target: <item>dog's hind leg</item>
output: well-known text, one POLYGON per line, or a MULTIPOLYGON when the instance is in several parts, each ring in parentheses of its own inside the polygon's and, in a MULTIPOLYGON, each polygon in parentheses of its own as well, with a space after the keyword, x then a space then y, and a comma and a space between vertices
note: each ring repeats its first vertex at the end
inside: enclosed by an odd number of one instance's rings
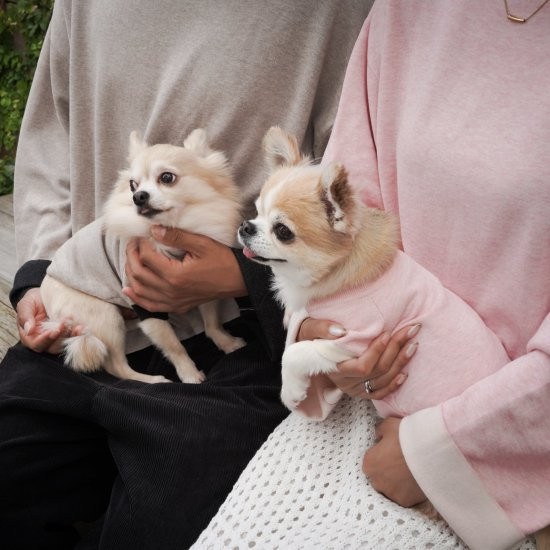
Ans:
POLYGON ((105 361, 104 366, 105 370, 115 377, 122 379, 136 380, 147 383, 169 383, 172 381, 160 375, 147 375, 133 370, 128 363, 125 356, 124 351, 117 350, 115 351, 111 349, 108 359, 105 361))
POLYGON ((185 383, 201 383, 205 378, 204 373, 198 370, 182 344, 177 337, 168 321, 156 318, 143 319, 139 324, 140 327, 153 343, 171 362, 174 366, 181 381, 185 383))
POLYGON ((160 375, 149 375, 138 372, 132 369, 128 363, 125 354, 125 330, 124 321, 121 314, 117 312, 118 315, 113 320, 113 324, 108 334, 104 333, 103 341, 107 347, 109 353, 103 365, 105 370, 117 378, 135 380, 147 383, 168 383, 172 381, 160 375))
POLYGON ((237 350, 245 346, 246 342, 241 338, 232 336, 224 329, 219 320, 218 301, 213 301, 198 306, 203 320, 205 328, 205 333, 215 344, 222 351, 227 354, 237 350))

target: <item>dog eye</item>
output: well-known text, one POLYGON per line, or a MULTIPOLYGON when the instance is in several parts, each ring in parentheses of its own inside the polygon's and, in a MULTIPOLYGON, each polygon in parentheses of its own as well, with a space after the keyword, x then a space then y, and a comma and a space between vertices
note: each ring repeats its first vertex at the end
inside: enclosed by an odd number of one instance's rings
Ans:
POLYGON ((160 176, 159 175, 158 182, 162 184, 167 185, 174 183, 176 179, 176 175, 172 173, 168 172, 164 172, 160 176))
POLYGON ((273 230, 276 236, 280 241, 287 242, 294 238, 294 233, 285 225, 281 223, 277 223, 273 228, 273 230))
POLYGON ((132 192, 136 192, 135 191, 137 188, 137 184, 135 180, 131 179, 130 178, 129 184, 130 182, 130 188, 132 192))

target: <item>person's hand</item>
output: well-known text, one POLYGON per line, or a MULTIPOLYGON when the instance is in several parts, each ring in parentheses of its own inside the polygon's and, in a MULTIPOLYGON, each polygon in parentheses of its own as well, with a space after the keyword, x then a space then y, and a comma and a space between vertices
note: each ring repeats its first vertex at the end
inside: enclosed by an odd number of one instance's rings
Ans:
POLYGON ((378 425, 376 429, 377 443, 365 453, 363 461, 363 471, 370 481, 373 488, 401 506, 410 507, 420 503, 426 500, 426 496, 412 475, 403 456, 399 440, 399 426, 402 419, 392 418, 387 418, 378 425))
MULTIPOLYGON (((421 328, 420 324, 404 327, 390 337, 389 333, 383 333, 371 342, 366 351, 356 358, 349 359, 338 364, 338 371, 327 375, 338 388, 350 396, 371 399, 382 399, 395 390, 406 381, 407 375, 401 371, 413 356, 418 346, 417 342, 411 341, 421 328), (367 393, 365 384, 368 379, 373 392, 367 393)), ((319 338, 326 339, 335 339, 345 335, 345 329, 332 321, 308 318, 303 321, 298 334, 297 341, 308 340, 319 338)))
POLYGON ((151 229, 153 237, 162 244, 186 251, 185 257, 181 260, 171 259, 156 251, 152 243, 147 239, 137 239, 130 242, 127 248, 126 274, 130 285, 122 290, 134 303, 152 312, 171 312, 184 313, 193 308, 214 299, 245 296, 247 292, 241 272, 235 257, 230 248, 205 236, 189 233, 178 229, 155 226, 151 229))
POLYGON ((72 324, 69 319, 63 319, 56 329, 42 330, 41 323, 47 320, 47 316, 41 296, 39 288, 31 288, 26 292, 17 305, 16 309, 17 317, 17 322, 20 339, 24 346, 36 352, 44 352, 56 354, 61 352, 64 338, 81 334, 82 326, 77 326, 71 329, 72 324))

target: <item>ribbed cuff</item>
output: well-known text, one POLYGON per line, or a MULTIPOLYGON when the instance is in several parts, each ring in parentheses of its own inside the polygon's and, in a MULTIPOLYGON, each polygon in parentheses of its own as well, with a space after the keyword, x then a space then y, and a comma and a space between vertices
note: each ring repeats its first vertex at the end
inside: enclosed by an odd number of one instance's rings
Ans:
POLYGON ((15 309, 18 303, 28 289, 40 286, 46 274, 46 271, 50 264, 50 260, 30 260, 23 264, 16 273, 12 289, 9 296, 12 307, 15 309))
POLYGON ((499 505, 487 492, 481 481, 452 439, 446 428, 440 406, 423 410, 403 419, 400 425, 399 437, 402 450, 409 469, 428 498, 453 529, 472 550, 502 550, 512 547, 524 538, 524 534, 517 528, 499 505))

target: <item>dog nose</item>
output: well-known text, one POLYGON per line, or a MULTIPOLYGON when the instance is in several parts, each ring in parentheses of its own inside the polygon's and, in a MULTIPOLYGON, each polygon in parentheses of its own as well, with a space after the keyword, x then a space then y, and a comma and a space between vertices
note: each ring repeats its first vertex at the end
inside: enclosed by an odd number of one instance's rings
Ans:
POLYGON ((145 205, 148 201, 150 196, 148 192, 144 191, 138 191, 133 194, 133 202, 134 202, 136 206, 141 206, 145 205))
POLYGON ((256 227, 252 222, 248 221, 243 221, 239 229, 240 234, 243 236, 253 236, 256 232, 256 227))

